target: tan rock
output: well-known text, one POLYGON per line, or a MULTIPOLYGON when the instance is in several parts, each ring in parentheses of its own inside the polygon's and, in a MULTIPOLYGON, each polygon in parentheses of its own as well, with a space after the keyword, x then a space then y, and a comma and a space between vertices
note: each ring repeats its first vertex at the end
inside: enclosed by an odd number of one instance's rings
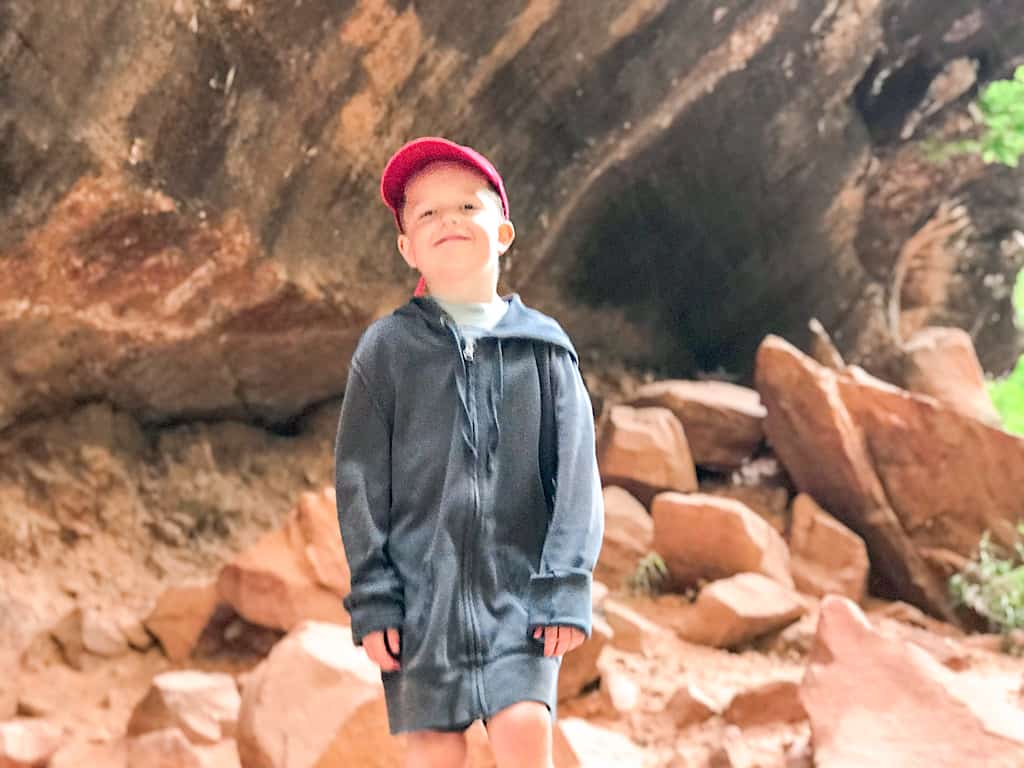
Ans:
POLYGON ((742 727, 747 727, 775 723, 794 723, 806 720, 807 716, 799 697, 799 682, 791 680, 775 680, 760 684, 735 694, 726 707, 723 716, 727 722, 742 727))
POLYGON ((172 728, 178 729, 191 743, 212 744, 233 736, 237 725, 240 697, 234 680, 230 675, 205 673, 191 670, 164 672, 154 677, 150 689, 136 706, 127 725, 127 735, 132 736, 172 728))
POLYGON ((606 486, 603 490, 605 517, 604 537, 600 554, 595 570, 596 577, 615 585, 622 585, 634 571, 639 561, 652 551, 653 523, 651 516, 643 505, 627 491, 617 486, 606 486))
POLYGON ((615 766, 615 768, 642 768, 646 765, 644 751, 628 738, 616 732, 600 727, 580 718, 561 718, 556 722, 553 734, 553 768, 589 768, 593 766, 615 766))
POLYGON ((202 768, 242 768, 234 739, 227 739, 214 745, 205 747, 195 746, 195 751, 200 754, 202 768))
POLYGON ((772 526, 784 538, 789 527, 790 513, 790 492, 786 487, 762 485, 736 485, 716 479, 709 479, 701 482, 699 492, 706 495, 734 500, 743 504, 772 526))
MULTIPOLYGON (((865 432, 866 413, 874 413, 879 421, 898 427, 888 433, 888 441, 905 444, 917 418, 900 418, 888 407, 848 407, 845 397, 850 388, 840 382, 853 382, 852 375, 840 374, 821 366, 780 338, 769 335, 758 349, 754 380, 767 409, 765 429, 769 442, 798 489, 805 492, 865 540, 873 564, 906 599, 940 616, 951 616, 944 577, 931 569, 906 530, 921 530, 919 525, 910 526, 895 510, 887 494, 889 483, 883 484, 875 470, 875 460, 900 448, 871 439, 871 452, 865 432)), ((934 472, 920 473, 920 466, 948 466, 948 460, 932 465, 920 455, 903 457, 909 472, 916 472, 935 486, 945 486, 934 472)), ((946 499, 939 501, 928 494, 932 512, 956 508, 946 499)), ((963 447, 950 448, 951 455, 964 456, 963 447)), ((925 438, 934 441, 933 429, 925 438)), ((892 388, 896 399, 904 396, 892 388)))
POLYGON ((713 582, 701 589, 690 615, 685 635, 690 641, 722 648, 731 648, 748 642, 764 634, 781 628, 798 619, 806 611, 796 592, 761 574, 753 573, 742 573, 731 577, 713 582))
POLYGON ((397 768, 401 763, 400 743, 389 736, 379 670, 353 642, 348 628, 329 623, 304 622, 290 632, 249 676, 243 689, 237 736, 238 751, 242 764, 248 768, 324 768, 347 765, 364 765, 376 768, 397 768))
POLYGON ((642 386, 628 402, 635 407, 663 407, 673 412, 684 428, 695 464, 721 470, 738 467, 757 450, 764 437, 762 423, 766 412, 755 390, 725 382, 713 381, 664 380, 642 386))
POLYGON ((175 727, 162 730, 152 731, 129 739, 127 743, 127 768, 205 768, 201 755, 194 745, 175 727))
POLYGON ((350 622, 341 600, 349 589, 349 574, 338 529, 333 490, 328 489, 319 494, 304 494, 282 528, 268 534, 222 569, 217 581, 219 597, 250 622, 263 626, 287 631, 306 619, 343 624, 350 622))
POLYGON ((951 672, 918 647, 878 634, 855 604, 836 595, 823 599, 816 642, 801 688, 801 698, 810 719, 816 766, 823 768, 852 768, 867 765, 929 766, 949 768, 978 764, 979 756, 984 756, 984 765, 999 768, 1024 765, 1024 713, 1016 699, 1018 681, 951 672))
POLYGON ((218 598, 215 584, 204 583, 171 587, 162 594, 150 615, 144 619, 144 625, 157 639, 168 658, 174 661, 180 661, 188 658, 207 623, 213 614, 218 602, 218 598))
POLYGON ((623 672, 616 670, 607 670, 602 673, 600 691, 602 701, 607 711, 614 714, 623 715, 636 710, 640 700, 641 690, 639 686, 633 679, 623 672))
POLYGON ((697 489, 696 472, 683 428, 671 411, 663 408, 634 408, 618 404, 609 409, 599 428, 598 443, 598 459, 603 484, 620 485, 646 504, 655 493, 664 490, 690 492, 697 489))
POLYGON ((558 679, 558 691, 557 696, 559 701, 570 699, 580 694, 584 688, 598 680, 601 674, 597 663, 603 649, 611 640, 613 632, 608 623, 599 616, 594 615, 592 622, 592 635, 580 646, 563 657, 558 679))
POLYGON ((122 655, 129 650, 128 641, 117 620, 110 616, 98 610, 85 610, 82 614, 82 643, 85 650, 96 655, 104 657, 114 657, 122 655))
POLYGON ((789 554, 784 540, 768 523, 740 502, 702 494, 685 494, 666 492, 656 496, 652 504, 652 514, 654 521, 654 548, 664 559, 669 571, 672 583, 679 587, 692 585, 701 580, 711 580, 744 572, 762 573, 786 586, 793 585, 789 570, 789 554))
POLYGON ((0 768, 35 768, 46 765, 52 755, 58 750, 64 739, 63 731, 56 725, 47 721, 24 718, 17 718, 0 723, 0 768))
POLYGON ((870 565, 864 541, 825 511, 808 494, 799 494, 793 501, 789 545, 793 578, 796 586, 802 592, 812 595, 839 594, 860 603, 864 596, 870 565))
POLYGON ((721 708, 710 696, 697 686, 692 684, 688 684, 677 689, 665 706, 665 712, 670 714, 676 726, 681 729, 704 721, 720 713, 721 708))
POLYGON ((136 650, 144 651, 151 647, 155 641, 153 637, 146 629, 141 619, 137 616, 130 614, 122 614, 116 618, 117 625, 130 647, 136 650))
POLYGON ((122 737, 109 741, 93 742, 73 741, 60 748, 53 756, 46 768, 126 768, 127 762, 127 740, 122 737))
POLYGON ((934 397, 947 407, 996 427, 1001 426, 1001 419, 988 393, 984 373, 977 356, 971 336, 963 329, 951 327, 925 327, 914 334, 903 345, 903 384, 910 391, 934 397))
POLYGON ((665 629, 631 608, 617 600, 609 598, 605 602, 604 609, 605 617, 613 633, 611 640, 613 646, 625 651, 645 655, 651 655, 657 644, 668 635, 665 629))

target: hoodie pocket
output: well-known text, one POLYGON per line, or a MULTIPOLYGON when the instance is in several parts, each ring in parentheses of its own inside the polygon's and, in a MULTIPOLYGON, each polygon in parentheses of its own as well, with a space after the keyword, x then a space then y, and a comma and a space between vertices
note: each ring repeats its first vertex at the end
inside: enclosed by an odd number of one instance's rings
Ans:
POLYGON ((413 658, 422 644, 429 627, 434 589, 434 578, 433 561, 425 560, 421 568, 420 578, 413 582, 407 582, 404 588, 404 598, 406 610, 402 628, 402 643, 400 656, 404 660, 413 658))

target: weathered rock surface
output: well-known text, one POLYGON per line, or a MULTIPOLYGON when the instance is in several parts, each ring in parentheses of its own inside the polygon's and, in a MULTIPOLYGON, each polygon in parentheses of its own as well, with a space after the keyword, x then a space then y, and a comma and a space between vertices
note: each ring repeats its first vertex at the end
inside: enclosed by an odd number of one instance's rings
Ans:
POLYGON ((748 642, 764 634, 784 627, 798 619, 807 609, 793 590, 759 573, 741 573, 734 576, 712 582, 701 590, 687 618, 683 633, 688 640, 722 648, 732 648, 748 642))
POLYGON ((160 674, 153 679, 152 686, 145 696, 136 706, 126 727, 126 733, 131 736, 172 728, 178 730, 191 742, 199 744, 212 744, 234 736, 240 704, 240 697, 234 680, 230 675, 202 673, 197 671, 185 670, 160 674))
POLYGON ((0 765, 4 768, 36 768, 47 764, 49 759, 63 743, 63 735, 60 728, 55 724, 47 721, 24 718, 18 718, 0 723, 0 765))
POLYGON ((793 586, 786 543, 771 525, 740 502, 708 495, 667 492, 656 496, 652 504, 652 516, 654 520, 654 548, 664 559, 673 583, 680 587, 691 586, 702 580, 712 580, 745 572, 761 573, 788 587, 793 586))
POLYGON ((616 405, 609 409, 598 428, 597 443, 598 461, 603 484, 619 485, 637 497, 642 503, 647 504, 656 492, 667 490, 692 491, 697 489, 696 471, 683 428, 672 412, 664 408, 634 408, 623 405, 616 405))
POLYGON ((808 495, 800 494, 793 500, 789 544, 791 570, 795 584, 799 590, 807 594, 819 596, 832 593, 843 595, 859 603, 865 593, 870 565, 865 544, 862 539, 825 511, 808 495))
POLYGON ((1022 510, 1019 489, 1024 481, 1024 440, 944 407, 932 398, 920 397, 878 381, 855 368, 843 376, 823 367, 775 336, 766 338, 758 354, 757 386, 767 406, 766 434, 795 484, 865 540, 873 565, 902 598, 942 618, 953 619, 945 581, 973 553, 983 532, 988 529, 999 542, 1011 544, 1022 510))
POLYGON ((325 621, 348 625, 348 615, 342 606, 342 598, 349 592, 349 573, 338 528, 334 490, 329 488, 317 494, 304 493, 283 527, 268 534, 222 569, 217 580, 217 591, 220 599, 232 606, 241 616, 258 625, 288 631, 304 620, 325 621))
POLYGON ((218 602, 216 585, 212 583, 182 585, 169 588, 161 596, 153 610, 144 622, 147 629, 155 635, 167 656, 174 661, 186 659, 192 652, 205 626, 213 615, 218 602))
POLYGON ((616 486, 606 486, 603 490, 605 521, 603 541, 594 577, 618 588, 634 572, 640 559, 651 552, 654 532, 654 524, 646 508, 626 490, 616 486))
POLYGON ((764 436, 762 424, 765 410, 756 391, 725 382, 707 381, 665 380, 642 386, 628 402, 635 407, 663 407, 672 411, 683 426, 693 459, 696 465, 722 470, 737 468, 756 451, 764 436))
POLYGON ((801 699, 811 721, 816 766, 840 768, 868 765, 925 765, 951 767, 973 764, 982 756, 986 765, 1008 768, 1024 763, 1024 712, 1019 705, 1019 681, 951 672, 918 647, 878 635, 854 603, 832 595, 823 599, 816 641, 801 688, 801 699))
POLYGON ((242 764, 249 768, 313 768, 317 766, 365 765, 377 768, 397 768, 401 762, 401 746, 388 736, 386 714, 379 670, 353 642, 348 627, 316 622, 304 622, 290 632, 248 678, 243 686, 237 736, 238 751, 242 764))

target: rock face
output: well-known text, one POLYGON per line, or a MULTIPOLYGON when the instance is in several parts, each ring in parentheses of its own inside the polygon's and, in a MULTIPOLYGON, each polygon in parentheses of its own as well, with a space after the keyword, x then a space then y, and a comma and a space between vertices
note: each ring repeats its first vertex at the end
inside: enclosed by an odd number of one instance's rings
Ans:
MULTIPOLYGON (((936 100, 931 82, 958 58, 982 80, 1005 76, 1022 47, 1021 16, 1011 3, 915 0, 701 2, 617 2, 586 8, 538 0, 484 9, 444 0, 423 7, 382 1, 288 4, 143 0, 128 10, 115 0, 70 9, 56 0, 11 0, 0 11, 0 47, 7 88, 1 107, 0 196, 0 346, 11 351, 0 364, 0 427, 101 397, 147 421, 227 416, 284 424, 310 404, 340 390, 350 349, 367 321, 406 298, 414 282, 393 250, 393 221, 376 199, 378 175, 388 155, 406 139, 428 130, 471 142, 493 158, 506 178, 521 242, 507 265, 507 284, 561 317, 582 348, 671 366, 683 374, 718 368, 746 371, 766 327, 802 342, 807 317, 818 316, 847 352, 874 347, 885 277, 903 243, 943 198, 965 192, 972 231, 958 251, 964 268, 1010 278, 1021 249, 1004 235, 1020 227, 1019 187, 970 162, 932 171, 890 151, 910 122, 910 146, 964 111, 966 96, 936 100)), ((995 352, 986 366, 1007 368, 1018 348, 1005 290, 957 290, 957 273, 935 311, 983 318, 979 334, 995 352)))

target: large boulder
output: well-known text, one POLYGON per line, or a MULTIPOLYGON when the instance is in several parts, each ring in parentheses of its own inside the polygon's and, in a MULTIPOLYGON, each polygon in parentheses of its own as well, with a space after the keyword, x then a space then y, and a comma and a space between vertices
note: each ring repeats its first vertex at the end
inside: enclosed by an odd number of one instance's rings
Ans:
POLYGON ((735 648, 768 633, 785 627, 800 618, 807 608, 794 590, 758 573, 743 573, 713 582, 701 590, 680 632, 687 640, 720 648, 735 648))
POLYGON ((1002 544, 1011 544, 1022 512, 1020 489, 1024 483, 1024 440, 945 407, 932 398, 918 396, 871 378, 855 367, 843 375, 823 367, 778 337, 767 337, 759 349, 756 382, 768 410, 765 426, 771 444, 798 489, 808 494, 865 541, 874 568, 900 597, 939 617, 955 621, 946 586, 948 577, 972 555, 986 529, 1002 544))
POLYGON ((651 552, 654 532, 653 522, 646 508, 629 492, 617 486, 609 486, 603 489, 605 520, 603 540, 599 558, 594 572, 595 578, 617 587, 623 584, 635 570, 640 560, 651 552))
POLYGON ((610 408, 599 424, 597 440, 598 461, 603 484, 620 485, 646 504, 658 491, 671 490, 689 492, 698 489, 696 471, 683 428, 673 413, 665 408, 633 408, 622 404, 610 408))
POLYGON ((755 453, 764 436, 762 423, 766 413, 756 390, 721 381, 662 380, 641 386, 630 399, 629 404, 635 407, 663 407, 672 411, 683 426, 695 464, 713 469, 724 470, 737 468, 755 453))
POLYGON ((328 621, 348 625, 349 619, 341 600, 349 591, 349 572, 338 527, 334 489, 328 488, 318 493, 303 493, 282 528, 269 533, 221 569, 217 582, 218 595, 245 619, 261 626, 288 631, 304 620, 328 621))
POLYGON ((1024 714, 1019 701, 1019 675, 1014 677, 953 673, 917 646, 878 634, 855 604, 844 598, 832 596, 823 599, 816 640, 801 687, 801 699, 810 719, 816 767, 825 768, 859 768, 864 765, 957 767, 980 764, 1000 768, 1024 765, 1024 714))
POLYGON ((349 628, 322 622, 304 622, 291 631, 247 678, 243 687, 237 735, 238 752, 245 768, 344 768, 353 764, 370 768, 398 768, 402 761, 400 743, 389 736, 380 671, 352 641, 349 628))
POLYGON ((795 584, 800 591, 811 595, 840 594, 858 602, 864 597, 870 565, 864 540, 822 509, 808 494, 800 494, 793 500, 789 543, 791 569, 795 584))
POLYGON ((134 709, 126 727, 126 735, 133 736, 168 729, 177 730, 194 744, 213 744, 234 736, 238 718, 240 698, 234 679, 230 675, 206 673, 190 670, 164 672, 154 677, 147 693, 134 709))
POLYGON ((673 585, 683 587, 744 572, 761 573, 788 587, 793 585, 786 543, 771 525, 739 501, 702 494, 684 494, 668 492, 657 495, 651 505, 654 522, 654 548, 665 560, 673 585))
POLYGON ((195 583, 172 586, 163 592, 151 612, 144 620, 145 627, 156 636, 166 655, 173 661, 182 661, 191 655, 204 629, 216 610, 218 603, 218 597, 215 583, 195 583))

